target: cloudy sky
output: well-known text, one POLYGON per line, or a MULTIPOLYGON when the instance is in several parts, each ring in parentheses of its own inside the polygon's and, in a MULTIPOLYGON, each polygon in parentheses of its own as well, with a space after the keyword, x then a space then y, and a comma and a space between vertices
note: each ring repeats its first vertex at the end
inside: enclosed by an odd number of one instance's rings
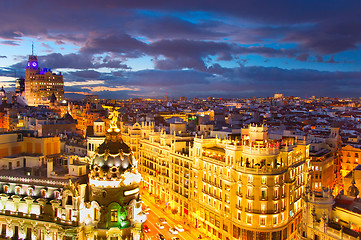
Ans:
POLYGON ((278 92, 294 96, 307 97, 312 96, 359 97, 361 88, 361 0, 309 0, 295 1, 283 0, 221 0, 189 0, 176 1, 146 0, 129 1, 121 0, 99 0, 23 1, 0 1, 0 84, 13 91, 15 71, 17 76, 24 75, 27 58, 31 51, 32 42, 41 67, 49 68, 64 75, 65 89, 68 98, 86 94, 98 94, 104 98, 114 98, 179 96, 198 97, 266 97, 278 92))

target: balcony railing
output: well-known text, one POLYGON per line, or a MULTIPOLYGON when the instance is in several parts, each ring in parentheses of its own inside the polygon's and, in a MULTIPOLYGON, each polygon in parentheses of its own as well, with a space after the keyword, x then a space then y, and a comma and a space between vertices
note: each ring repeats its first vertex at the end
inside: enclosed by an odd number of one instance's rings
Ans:
POLYGON ((246 198, 250 200, 254 200, 254 195, 246 195, 246 198))

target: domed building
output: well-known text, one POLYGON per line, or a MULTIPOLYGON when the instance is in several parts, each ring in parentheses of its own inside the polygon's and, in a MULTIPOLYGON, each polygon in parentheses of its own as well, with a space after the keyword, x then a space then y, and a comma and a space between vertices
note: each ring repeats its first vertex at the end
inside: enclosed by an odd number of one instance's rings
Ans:
POLYGON ((89 177, 89 202, 93 202, 101 206, 98 227, 98 236, 103 236, 120 239, 139 239, 141 234, 141 225, 146 219, 146 215, 143 214, 141 210, 142 203, 139 192, 139 184, 141 177, 137 169, 137 162, 128 146, 123 141, 116 121, 114 115, 111 126, 107 131, 105 140, 96 150, 94 155, 92 156, 89 177))
POLYGON ((6 173, 0 174, 0 238, 15 239, 82 240, 142 240, 142 225, 147 216, 141 211, 142 201, 139 192, 140 174, 137 169, 137 162, 129 148, 123 141, 117 123, 118 113, 114 110, 111 114, 111 125, 107 132, 103 143, 96 148, 91 160, 89 174, 80 177, 67 180, 60 177, 48 179, 37 178, 33 176, 9 177, 6 173))

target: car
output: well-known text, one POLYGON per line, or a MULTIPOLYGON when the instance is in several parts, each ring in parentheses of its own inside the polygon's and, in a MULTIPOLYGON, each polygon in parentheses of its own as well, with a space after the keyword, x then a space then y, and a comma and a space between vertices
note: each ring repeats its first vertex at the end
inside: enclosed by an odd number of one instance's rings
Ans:
POLYGON ((180 238, 178 237, 172 237, 171 240, 180 240, 180 238))
POLYGON ((159 233, 156 235, 157 239, 161 240, 165 240, 165 237, 161 234, 159 233))
POLYGON ((142 213, 146 215, 150 214, 149 213, 149 211, 143 211, 142 213))
POLYGON ((144 206, 143 211, 146 212, 150 210, 151 209, 147 206, 144 206))
POLYGON ((169 232, 174 235, 178 234, 178 233, 177 229, 173 228, 169 228, 169 232))
POLYGON ((160 223, 156 223, 156 226, 160 229, 164 229, 164 225, 160 223))
POLYGON ((150 231, 149 227, 146 225, 144 225, 144 231, 145 233, 149 233, 150 231))
POLYGON ((173 227, 179 232, 183 232, 184 230, 183 226, 179 224, 178 224, 173 227))
POLYGON ((167 224, 167 222, 165 218, 159 218, 159 223, 166 224, 167 224))

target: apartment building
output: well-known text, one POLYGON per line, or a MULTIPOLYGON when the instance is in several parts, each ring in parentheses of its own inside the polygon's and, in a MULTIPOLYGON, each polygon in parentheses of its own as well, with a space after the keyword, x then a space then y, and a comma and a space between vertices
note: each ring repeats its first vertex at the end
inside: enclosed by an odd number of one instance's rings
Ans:
MULTIPOLYGON (((137 125, 137 132, 133 137, 140 138, 138 147, 140 171, 145 181, 143 188, 148 191, 157 199, 160 207, 170 209, 173 214, 184 219, 184 221, 196 227, 211 239, 291 239, 295 237, 296 227, 301 219, 301 199, 307 179, 309 156, 309 144, 305 141, 298 140, 290 137, 277 140, 268 139, 267 126, 250 126, 242 131, 242 138, 233 140, 198 136, 193 137, 183 133, 168 134, 164 131, 156 132, 154 128, 144 127, 137 125)), ((127 128, 123 134, 125 142, 132 140, 131 128, 127 128)))

